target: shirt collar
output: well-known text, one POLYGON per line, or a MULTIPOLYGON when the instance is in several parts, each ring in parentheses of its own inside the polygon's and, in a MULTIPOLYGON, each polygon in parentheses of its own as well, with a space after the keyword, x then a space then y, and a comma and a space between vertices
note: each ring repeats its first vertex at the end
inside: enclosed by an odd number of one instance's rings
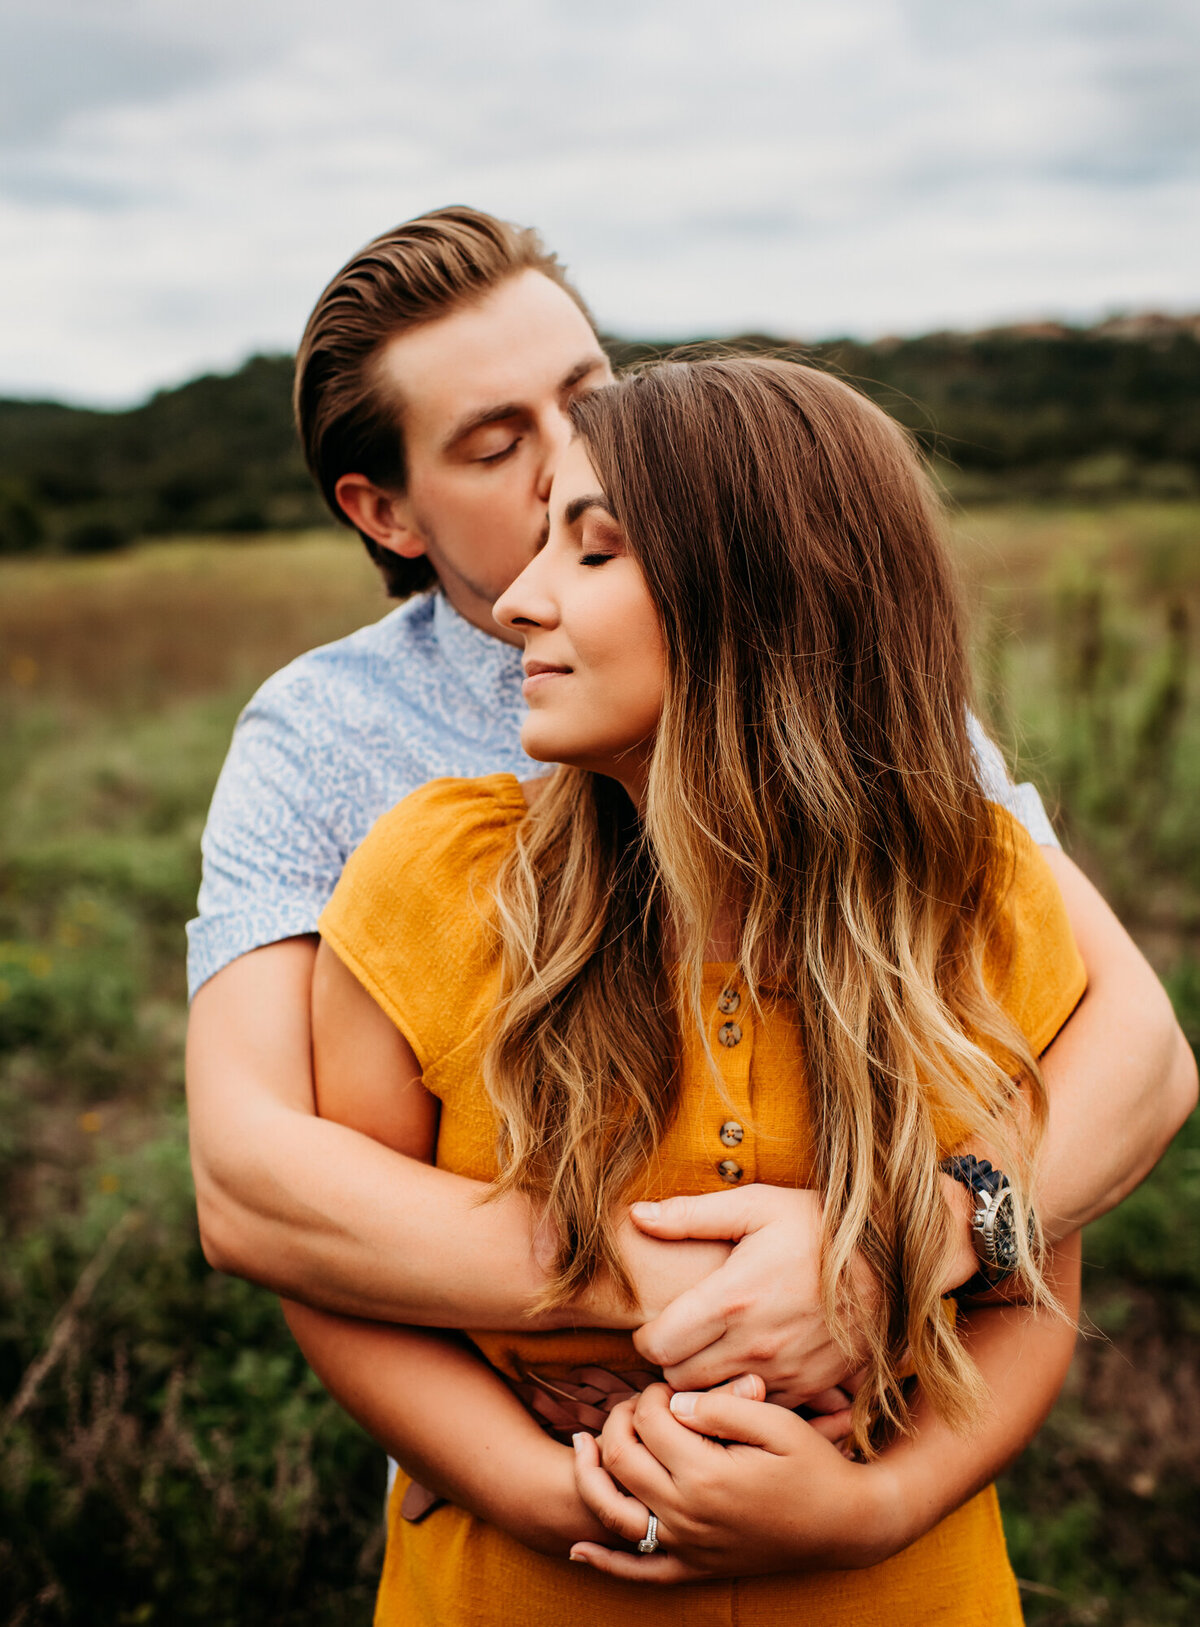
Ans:
POLYGON ((433 598, 433 633, 439 648, 457 677, 472 694, 481 699, 492 698, 499 687, 510 688, 521 676, 521 650, 479 629, 462 617, 451 605, 443 592, 435 591, 433 598))

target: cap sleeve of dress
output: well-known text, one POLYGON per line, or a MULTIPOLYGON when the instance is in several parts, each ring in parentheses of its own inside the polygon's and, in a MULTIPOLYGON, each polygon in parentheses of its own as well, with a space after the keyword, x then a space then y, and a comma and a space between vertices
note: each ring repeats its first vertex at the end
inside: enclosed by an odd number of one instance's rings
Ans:
POLYGON ((1071 929, 1062 895, 1046 859, 1023 826, 1004 810, 995 809, 1000 835, 1012 853, 1011 882, 1006 904, 985 956, 985 978, 995 997, 1026 1036, 1035 1055, 1041 1055, 1068 1020, 1086 989, 1087 974, 1071 929))
POLYGON ((509 774, 473 779, 439 779, 419 788, 380 818, 351 857, 318 924, 322 937, 404 1034, 426 1073, 486 1013, 482 1008, 497 965, 497 945, 491 925, 491 886, 527 806, 519 782, 509 774))

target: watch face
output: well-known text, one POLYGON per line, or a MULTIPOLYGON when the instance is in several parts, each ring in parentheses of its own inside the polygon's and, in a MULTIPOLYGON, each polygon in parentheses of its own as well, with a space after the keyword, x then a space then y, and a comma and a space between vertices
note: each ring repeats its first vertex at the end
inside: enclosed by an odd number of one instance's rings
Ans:
POLYGON ((1014 1206, 1011 1190, 1005 1189, 1000 1195, 992 1212, 990 1229, 990 1251, 992 1263, 1000 1270, 1007 1273, 1015 1270, 1019 1262, 1019 1249, 1016 1232, 1014 1206))

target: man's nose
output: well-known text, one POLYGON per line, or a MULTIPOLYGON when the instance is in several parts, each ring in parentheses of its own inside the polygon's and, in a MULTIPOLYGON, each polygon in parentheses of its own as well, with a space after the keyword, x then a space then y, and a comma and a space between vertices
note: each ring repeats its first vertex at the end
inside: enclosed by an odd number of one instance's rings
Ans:
POLYGON ((548 502, 554 474, 561 459, 573 437, 574 431, 570 420, 558 406, 548 411, 542 429, 542 455, 537 474, 537 498, 542 503, 548 502))

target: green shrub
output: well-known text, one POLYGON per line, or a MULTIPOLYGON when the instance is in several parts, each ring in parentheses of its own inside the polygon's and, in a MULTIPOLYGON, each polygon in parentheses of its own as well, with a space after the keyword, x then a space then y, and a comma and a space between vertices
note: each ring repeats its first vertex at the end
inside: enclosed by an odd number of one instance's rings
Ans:
POLYGON ((293 1344, 272 1295, 210 1272, 199 1252, 183 1122, 177 1116, 161 1136, 131 1155, 104 1159, 90 1172, 81 1209, 9 1244, 0 1273, 5 1304, 23 1309, 0 1322, 0 1370, 6 1395, 17 1395, 58 1331, 57 1356, 10 1425, 0 1451, 0 1619, 11 1620, 40 1600, 29 1621, 98 1624, 149 1621, 189 1623, 336 1623, 368 1617, 382 1541, 383 1457, 326 1397, 293 1344), (79 1298, 79 1285, 97 1260, 103 1268, 89 1295, 79 1298))

